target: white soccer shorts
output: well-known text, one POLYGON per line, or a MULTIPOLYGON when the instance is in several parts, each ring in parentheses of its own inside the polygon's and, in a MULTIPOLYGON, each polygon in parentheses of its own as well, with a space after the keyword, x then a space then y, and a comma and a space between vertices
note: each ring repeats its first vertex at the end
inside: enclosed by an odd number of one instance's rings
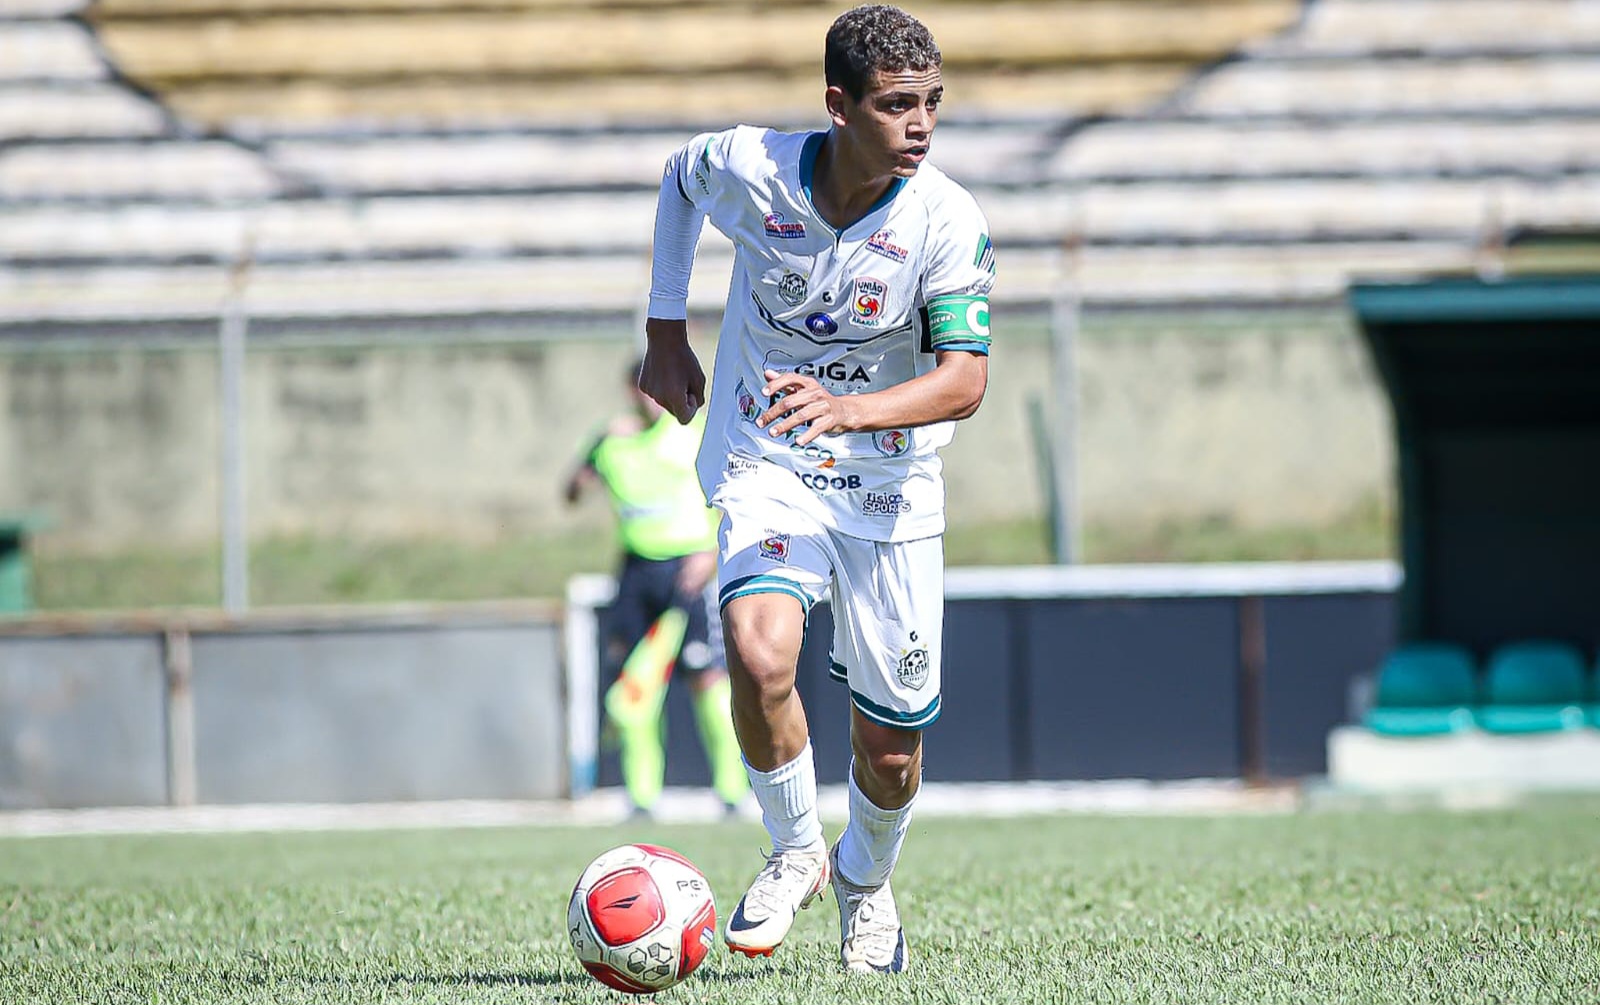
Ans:
POLYGON ((794 597, 807 612, 826 595, 832 602, 834 628, 829 675, 849 686, 853 706, 868 720, 894 728, 920 731, 940 715, 943 611, 943 545, 940 537, 893 543, 859 539, 827 529, 804 493, 809 492, 790 472, 766 464, 761 472, 726 480, 713 501, 723 515, 719 536, 719 603, 723 607, 738 597, 772 592, 794 597), (786 480, 795 483, 787 493, 774 492, 786 480))

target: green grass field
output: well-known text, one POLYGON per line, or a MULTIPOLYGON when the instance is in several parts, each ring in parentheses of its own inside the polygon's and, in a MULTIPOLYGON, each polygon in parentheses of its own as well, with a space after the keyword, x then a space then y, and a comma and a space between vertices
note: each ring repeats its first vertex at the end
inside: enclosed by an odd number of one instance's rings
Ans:
MULTIPOLYGON (((1208 818, 1067 816, 990 820, 929 819, 916 824, 895 882, 912 945, 914 972, 896 978, 848 977, 836 971, 836 917, 831 899, 804 914, 774 960, 748 961, 718 951, 691 980, 659 996, 661 1002, 804 1003, 1207 1001, 1600 1001, 1600 803, 1559 799, 1508 812, 1333 812, 1208 818)), ((593 854, 627 840, 657 840, 682 850, 706 870, 725 913, 759 864, 760 827, 734 823, 694 826, 0 840, 0 1003, 600 1002, 630 1000, 596 984, 579 969, 566 943, 562 920, 571 883, 593 854)))

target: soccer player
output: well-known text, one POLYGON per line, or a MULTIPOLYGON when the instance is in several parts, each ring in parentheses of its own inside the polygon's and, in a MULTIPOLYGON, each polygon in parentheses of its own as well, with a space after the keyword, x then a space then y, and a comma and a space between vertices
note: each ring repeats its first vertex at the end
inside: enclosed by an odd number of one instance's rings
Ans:
POLYGON ((675 663, 689 675, 697 726, 712 774, 712 787, 731 814, 748 795, 748 785, 730 718, 730 690, 720 624, 710 609, 707 585, 716 563, 715 528, 693 468, 704 424, 681 425, 638 389, 639 362, 626 370, 626 385, 634 408, 613 419, 588 450, 566 484, 566 501, 576 504, 588 484, 603 482, 616 513, 623 557, 605 650, 608 669, 616 679, 605 695, 606 712, 618 735, 623 779, 636 816, 649 816, 662 793, 665 765, 661 723, 669 673, 675 663))
POLYGON ((825 39, 826 131, 788 133, 746 126, 696 137, 669 159, 659 194, 642 388, 682 422, 689 422, 705 399, 705 376, 686 339, 686 300, 693 255, 704 217, 731 240, 737 253, 711 382, 708 427, 697 461, 702 487, 721 515, 718 574, 738 739, 773 852, 729 918, 723 937, 732 951, 770 956, 797 916, 831 882, 840 912, 842 963, 851 971, 900 972, 908 966, 907 946, 890 883, 920 784, 923 730, 940 715, 944 493, 938 449, 951 439, 954 421, 974 415, 986 390, 993 257, 985 217, 968 192, 926 161, 943 94, 940 52, 926 27, 898 8, 871 4, 845 12, 829 28, 825 39), (848 825, 830 850, 823 839, 807 718, 794 684, 807 611, 830 590, 835 625, 830 674, 849 686, 852 706, 848 825))

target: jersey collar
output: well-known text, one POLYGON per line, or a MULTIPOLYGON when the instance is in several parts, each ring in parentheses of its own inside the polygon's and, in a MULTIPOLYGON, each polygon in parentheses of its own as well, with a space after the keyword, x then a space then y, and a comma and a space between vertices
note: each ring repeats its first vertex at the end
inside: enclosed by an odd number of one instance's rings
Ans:
MULTIPOLYGON (((827 132, 811 132, 803 143, 799 164, 799 178, 802 191, 815 216, 826 226, 832 227, 815 207, 812 188, 815 165, 827 132)), ((885 192, 863 215, 835 233, 840 234, 887 206, 903 188, 907 179, 896 176, 885 192)))

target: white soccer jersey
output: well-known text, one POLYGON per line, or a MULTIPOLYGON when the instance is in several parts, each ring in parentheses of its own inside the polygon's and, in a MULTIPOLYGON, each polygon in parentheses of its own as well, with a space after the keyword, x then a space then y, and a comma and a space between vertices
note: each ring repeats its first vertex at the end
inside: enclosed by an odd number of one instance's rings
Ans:
MULTIPOLYGON (((792 133, 742 126, 697 137, 670 159, 661 199, 684 198, 735 244, 735 264, 712 379, 707 428, 697 463, 706 498, 713 500, 720 485, 764 460, 793 471, 795 492, 815 494, 837 531, 868 540, 903 541, 934 536, 944 531, 944 487, 938 449, 951 441, 954 422, 867 433, 827 434, 802 447, 753 423, 772 403, 761 393, 765 369, 810 374, 834 394, 866 393, 904 382, 935 367, 934 350, 989 352, 988 294, 995 274, 986 218, 968 192, 929 163, 893 187, 866 215, 839 232, 813 207, 810 190, 812 170, 825 133, 792 133)), ((662 288, 659 249, 653 305, 662 288)))

